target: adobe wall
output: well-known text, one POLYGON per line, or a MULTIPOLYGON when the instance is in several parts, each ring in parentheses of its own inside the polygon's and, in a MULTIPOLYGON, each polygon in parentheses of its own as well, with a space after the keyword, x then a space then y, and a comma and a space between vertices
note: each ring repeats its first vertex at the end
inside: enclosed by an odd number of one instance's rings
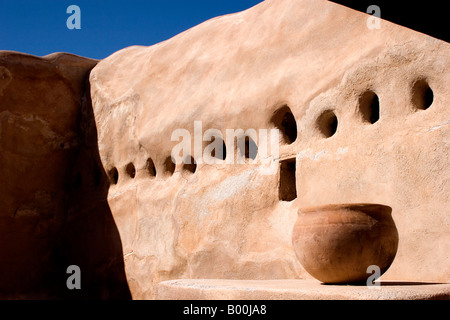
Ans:
MULTIPOLYGON (((391 205, 400 240, 397 257, 383 279, 450 282, 450 244, 448 208, 450 183, 448 167, 449 133, 449 82, 450 46, 444 42, 382 20, 381 29, 368 29, 366 15, 327 1, 267 0, 247 11, 210 20, 171 39, 150 47, 135 46, 124 49, 101 61, 93 70, 90 77, 93 107, 97 129, 100 159, 111 183, 107 198, 122 241, 126 276, 134 299, 155 298, 155 284, 162 280, 182 278, 270 279, 309 278, 295 257, 290 238, 299 207, 332 203, 373 202, 391 205), (218 129, 225 134, 226 129, 281 129, 280 158, 267 157, 279 167, 274 174, 267 174, 261 161, 254 164, 214 164, 198 163, 195 168, 178 165, 173 168, 166 162, 177 142, 170 139, 176 129, 187 129, 195 140, 194 121, 201 121, 203 134, 207 129, 218 129)), ((225 139, 227 158, 240 153, 225 139)), ((199 162, 199 154, 190 154, 199 162)))

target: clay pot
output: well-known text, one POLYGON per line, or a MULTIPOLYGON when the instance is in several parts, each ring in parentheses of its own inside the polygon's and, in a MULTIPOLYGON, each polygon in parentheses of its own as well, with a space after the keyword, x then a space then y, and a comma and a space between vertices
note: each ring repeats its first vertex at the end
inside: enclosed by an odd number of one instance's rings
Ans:
POLYGON ((391 215, 392 208, 377 204, 339 204, 298 209, 298 217, 293 232, 293 245, 297 256, 305 270, 317 279, 325 283, 342 283, 365 282, 373 274, 373 270, 367 271, 369 266, 374 265, 379 266, 382 275, 389 268, 395 257, 398 246, 398 233, 391 215))

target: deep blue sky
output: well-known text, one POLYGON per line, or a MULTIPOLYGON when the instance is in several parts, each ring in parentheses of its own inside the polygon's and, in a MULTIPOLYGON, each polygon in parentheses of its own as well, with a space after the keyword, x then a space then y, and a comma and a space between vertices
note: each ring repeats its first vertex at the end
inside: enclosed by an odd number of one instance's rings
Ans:
POLYGON ((244 10, 262 2, 262 0, 130 0, 14 0, 0 0, 0 50, 12 50, 41 56, 56 52, 68 52, 87 57, 98 59, 103 59, 118 50, 131 45, 151 45, 165 40, 204 21, 217 16, 244 10), (81 30, 69 30, 66 26, 66 22, 70 15, 66 13, 67 7, 72 4, 81 7, 81 30))

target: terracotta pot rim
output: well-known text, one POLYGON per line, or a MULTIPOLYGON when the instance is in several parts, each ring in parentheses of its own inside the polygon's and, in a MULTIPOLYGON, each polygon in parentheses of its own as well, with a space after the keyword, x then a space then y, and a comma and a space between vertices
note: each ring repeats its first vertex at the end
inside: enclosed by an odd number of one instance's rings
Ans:
POLYGON ((375 203, 367 203, 361 202, 363 203, 351 203, 331 204, 327 204, 323 205, 313 206, 302 207, 298 209, 298 213, 320 212, 323 211, 327 210, 331 210, 350 209, 350 210, 359 208, 376 207, 392 210, 392 207, 386 205, 375 203))

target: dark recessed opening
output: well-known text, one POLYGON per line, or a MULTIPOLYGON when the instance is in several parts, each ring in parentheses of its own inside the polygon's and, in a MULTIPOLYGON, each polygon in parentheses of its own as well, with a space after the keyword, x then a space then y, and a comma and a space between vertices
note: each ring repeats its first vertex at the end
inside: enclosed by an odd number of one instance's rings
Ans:
POLYGON ((93 179, 94 185, 95 187, 99 187, 101 182, 101 172, 100 168, 98 164, 95 164, 93 168, 93 179))
POLYGON ((359 97, 359 109, 365 121, 373 124, 379 120, 380 116, 380 110, 379 99, 377 95, 372 91, 367 91, 359 97))
POLYGON ((169 158, 168 156, 164 162, 164 170, 165 174, 170 175, 172 175, 174 173, 175 169, 175 163, 170 155, 169 158))
POLYGON ((429 108, 432 104, 434 99, 434 95, 432 90, 429 86, 425 91, 424 99, 425 101, 425 109, 429 108))
POLYGON ((119 177, 118 171, 117 168, 113 167, 113 168, 109 170, 108 174, 111 184, 117 184, 119 177))
POLYGON ((146 164, 146 169, 150 177, 155 177, 156 175, 156 168, 152 159, 150 158, 148 158, 146 164))
POLYGON ((338 125, 338 121, 337 117, 334 112, 335 111, 329 110, 327 110, 320 115, 317 121, 317 126, 319 130, 323 135, 324 137, 328 138, 332 136, 336 133, 338 125))
POLYGON ((226 146, 223 140, 224 139, 217 138, 218 137, 213 137, 212 143, 219 144, 221 145, 221 147, 215 148, 211 151, 211 156, 218 159, 223 160, 227 159, 226 158, 226 146), (218 140, 218 143, 216 143, 216 139, 218 140))
POLYGON ((289 106, 285 105, 280 108, 275 112, 270 121, 272 122, 277 129, 279 129, 284 143, 290 144, 294 142, 297 138, 297 127, 295 118, 289 106))
POLYGON ((126 174, 127 172, 128 176, 132 178, 132 179, 135 178, 136 174, 136 170, 134 164, 132 163, 128 163, 130 164, 127 164, 126 169, 125 167, 126 171, 126 174))
POLYGON ((195 160, 192 156, 188 156, 184 161, 182 169, 186 171, 191 173, 195 173, 197 166, 195 160))
POLYGON ((291 201, 297 198, 296 181, 296 158, 280 161, 280 168, 279 191, 279 199, 283 201, 291 201))
POLYGON ((75 190, 80 188, 82 184, 82 176, 80 172, 77 172, 74 176, 72 182, 73 189, 75 189, 75 190))
POLYGON ((413 104, 417 109, 421 110, 425 110, 429 108, 432 104, 434 99, 434 95, 432 90, 426 80, 421 79, 416 82, 413 86, 412 91, 412 100, 413 104))
POLYGON ((243 144, 238 142, 238 146, 240 150, 240 153, 243 154, 246 159, 255 159, 257 155, 258 149, 257 145, 251 137, 247 135, 245 135, 238 139, 244 139, 244 146, 241 145, 243 144), (242 150, 242 147, 244 147, 244 150, 242 150))

